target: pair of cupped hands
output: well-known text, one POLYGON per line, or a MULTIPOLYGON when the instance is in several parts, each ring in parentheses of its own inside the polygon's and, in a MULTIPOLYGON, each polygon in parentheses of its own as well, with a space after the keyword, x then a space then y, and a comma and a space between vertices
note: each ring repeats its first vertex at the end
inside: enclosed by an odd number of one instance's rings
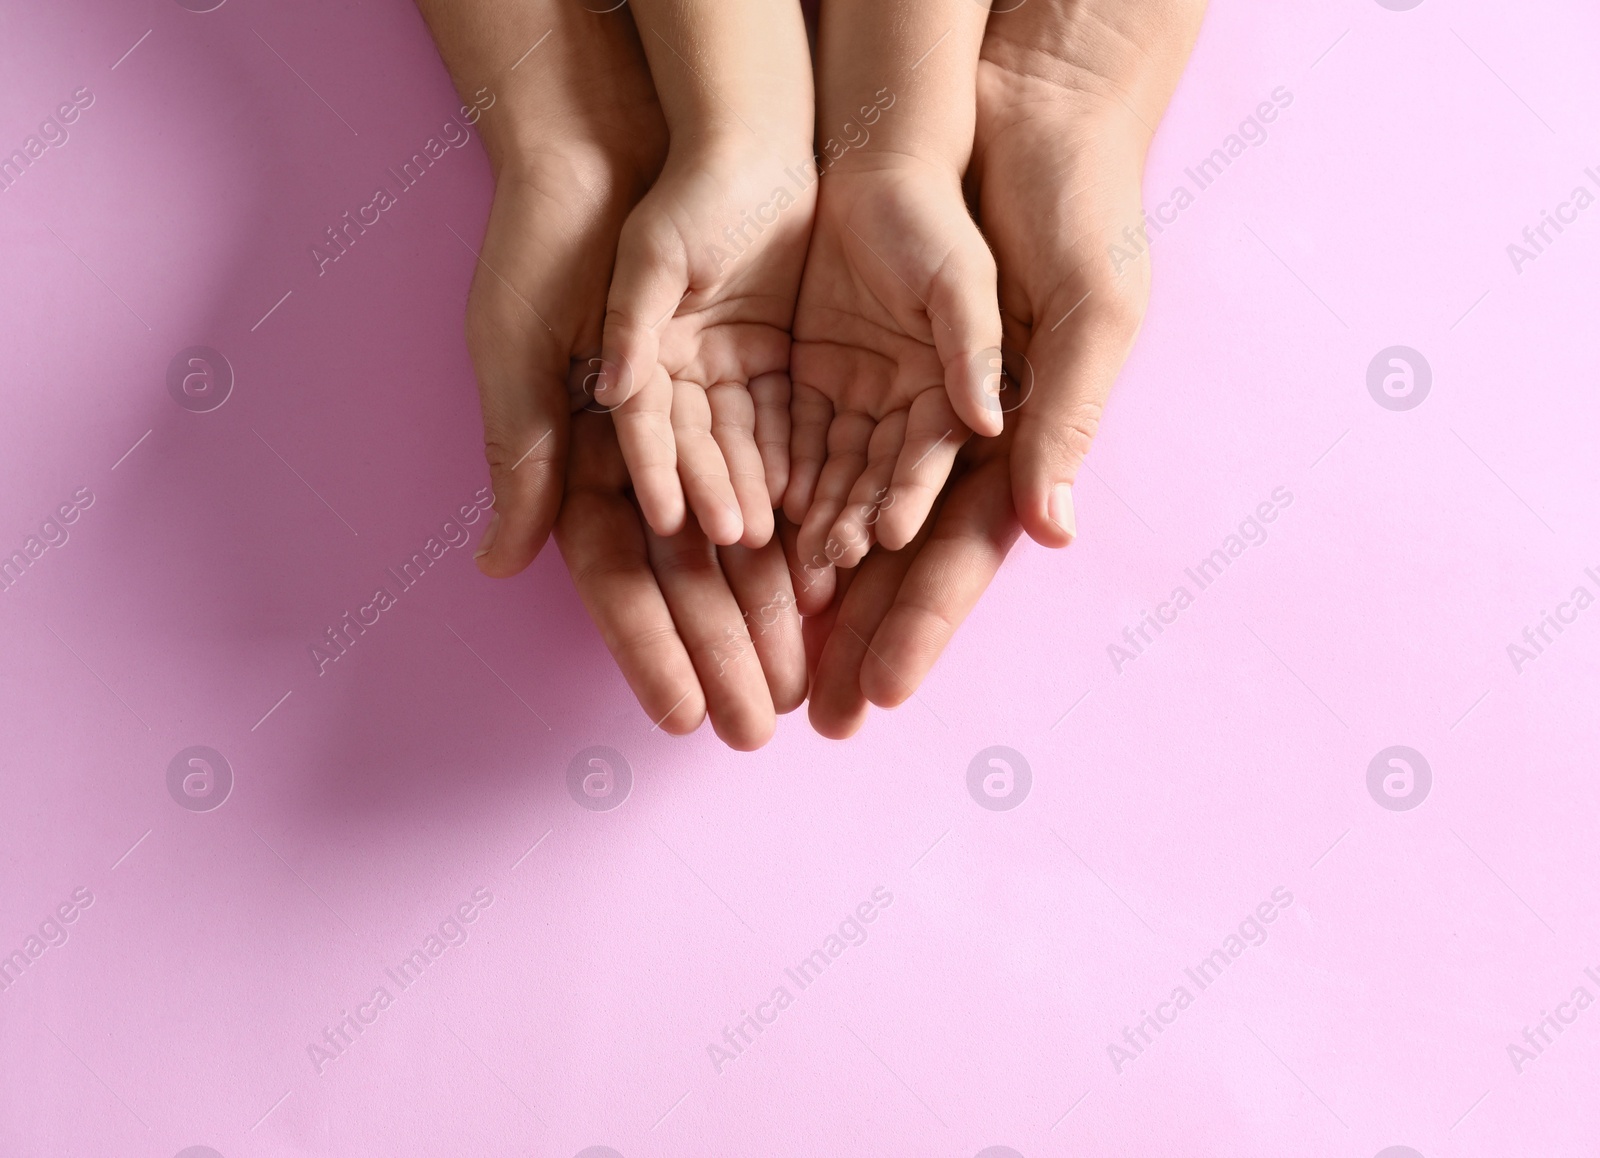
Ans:
POLYGON ((824 0, 810 46, 799 0, 640 0, 599 13, 609 0, 418 0, 490 154, 496 191, 467 306, 466 338, 478 378, 496 513, 478 548, 479 569, 498 578, 524 570, 553 532, 579 593, 652 724, 678 735, 710 722, 730 747, 756 749, 809 696, 811 725, 830 738, 852 735, 873 705, 895 707, 912 695, 1023 531, 1045 547, 1065 547, 1077 534, 1071 488, 1145 311, 1148 263, 1112 264, 1127 227, 1142 230, 1140 183, 1146 149, 1188 54, 1204 0, 1032 0, 1005 12, 974 0, 824 0))

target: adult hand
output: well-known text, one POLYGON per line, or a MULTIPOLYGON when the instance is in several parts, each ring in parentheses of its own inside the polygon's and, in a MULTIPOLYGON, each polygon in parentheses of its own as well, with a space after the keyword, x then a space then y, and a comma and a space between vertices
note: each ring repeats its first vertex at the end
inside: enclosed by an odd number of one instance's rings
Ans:
POLYGON ((806 698, 807 676, 799 615, 782 546, 776 538, 761 547, 713 546, 694 519, 669 539, 656 535, 647 525, 629 487, 629 475, 610 416, 584 411, 573 416, 565 496, 554 533, 581 597, 644 710, 655 725, 672 734, 692 733, 709 713, 715 733, 732 748, 749 751, 765 744, 775 730, 775 715, 790 712, 806 698))
POLYGON ((500 578, 524 569, 545 543, 560 506, 571 409, 586 402, 585 383, 597 378, 606 297, 623 222, 659 173, 667 148, 666 128, 629 10, 601 14, 564 0, 418 0, 457 86, 473 110, 495 174, 495 195, 467 303, 466 336, 478 380, 495 511, 478 549, 480 570, 500 578))
POLYGON ((867 718, 869 702, 885 708, 898 706, 913 694, 992 579, 1020 533, 1012 505, 1010 450, 1013 435, 1008 431, 997 438, 972 440, 963 448, 927 523, 910 544, 895 552, 876 546, 853 571, 830 568, 808 572, 810 584, 796 589, 805 624, 808 666, 812 669, 809 715, 812 726, 824 736, 842 740, 857 731, 867 718))
POLYGON ((977 440, 964 448, 926 528, 902 551, 873 550, 854 573, 812 569, 799 592, 812 674, 810 721, 822 735, 844 739, 864 723, 869 705, 895 707, 911 696, 995 574, 1022 528, 1043 545, 1064 546, 1077 534, 1070 488, 1096 429, 1110 388, 1142 321, 1149 285, 1149 261, 1114 261, 1112 245, 1129 247, 1123 229, 1143 230, 1140 188, 1145 150, 1186 60, 1204 10, 1203 0, 1037 0, 1019 9, 990 15, 978 72, 977 132, 967 188, 997 262, 1009 375, 999 402, 1008 419, 1001 438, 977 440))
POLYGON ((1017 515, 1030 536, 1045 546, 1063 547, 1077 534, 1071 487, 1097 429, 1110 391, 1144 318, 1150 272, 1140 189, 1147 147, 1185 64, 1204 10, 1204 0, 1037 0, 1012 11, 991 14, 978 71, 976 142, 967 188, 996 257, 1008 369, 1022 382, 1022 399, 1014 416, 1016 432, 1011 465, 1017 515))

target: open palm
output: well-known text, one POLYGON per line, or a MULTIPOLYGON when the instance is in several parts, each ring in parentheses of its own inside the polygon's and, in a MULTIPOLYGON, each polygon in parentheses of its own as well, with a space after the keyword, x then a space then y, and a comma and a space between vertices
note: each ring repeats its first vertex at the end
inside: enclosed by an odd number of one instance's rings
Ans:
POLYGON ((783 502, 787 516, 801 525, 799 550, 808 567, 853 566, 876 540, 896 549, 914 537, 970 431, 997 434, 1001 422, 988 388, 1000 341, 994 263, 951 175, 909 158, 887 157, 825 176, 795 319, 790 480, 783 502))

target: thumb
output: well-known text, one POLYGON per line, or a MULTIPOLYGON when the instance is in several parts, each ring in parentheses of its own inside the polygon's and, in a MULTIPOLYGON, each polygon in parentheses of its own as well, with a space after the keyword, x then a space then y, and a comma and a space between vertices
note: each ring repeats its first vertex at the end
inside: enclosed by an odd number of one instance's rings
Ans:
POLYGON ((976 226, 967 218, 965 238, 951 251, 932 281, 928 300, 934 344, 944 369, 946 391, 958 417, 978 434, 991 437, 1000 434, 1003 422, 999 396, 1002 330, 997 293, 996 262, 976 226))
POLYGON ((540 551, 552 529, 561 502, 568 434, 567 358, 549 335, 534 344, 536 351, 525 350, 528 324, 518 319, 508 334, 492 308, 476 292, 467 308, 467 341, 478 379, 487 459, 495 508, 476 551, 478 568, 491 577, 508 577, 522 571, 540 551))
POLYGON ((600 376, 594 393, 597 403, 614 410, 650 382, 658 360, 660 327, 671 317, 688 290, 687 259, 675 231, 643 203, 630 216, 620 235, 609 294, 603 332, 600 376))
POLYGON ((1013 496, 1017 515, 1027 533, 1043 546, 1064 547, 1077 535, 1072 488, 1097 430, 1112 386, 1132 346, 1143 317, 1143 294, 1122 285, 1085 287, 1079 279, 1069 279, 1044 309, 1037 311, 1027 357, 1011 461, 1013 496))

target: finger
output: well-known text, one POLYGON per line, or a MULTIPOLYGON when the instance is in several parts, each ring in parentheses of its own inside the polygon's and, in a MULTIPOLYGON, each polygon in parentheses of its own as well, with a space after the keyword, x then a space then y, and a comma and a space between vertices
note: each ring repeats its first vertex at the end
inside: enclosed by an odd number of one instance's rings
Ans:
POLYGON ((483 245, 486 258, 518 279, 520 290, 481 262, 476 270, 466 312, 466 338, 477 380, 494 512, 476 551, 479 570, 493 577, 506 577, 522 571, 542 548, 557 517, 561 501, 568 433, 566 384, 571 351, 530 304, 529 295, 543 302, 549 296, 536 273, 518 277, 517 260, 527 243, 512 223, 520 216, 515 196, 506 195, 495 200, 483 245))
POLYGON ((960 450, 972 434, 956 415, 946 391, 936 389, 922 392, 911 402, 903 445, 896 461, 886 500, 882 502, 876 525, 876 537, 888 550, 900 550, 918 533, 942 490, 960 450))
POLYGON ((793 711, 805 700, 808 680, 800 617, 781 543, 773 542, 755 550, 739 545, 723 548, 718 552, 726 579, 741 610, 776 712, 781 715, 793 711))
MULTIPOLYGON (((894 598, 876 623, 865 609, 852 621, 873 644, 863 656, 858 683, 869 701, 882 707, 896 707, 914 692, 991 581, 1020 532, 1012 505, 1010 480, 1005 457, 998 457, 971 470, 951 487, 918 549, 876 556, 880 558, 912 557, 894 598)), ((858 614, 847 602, 846 613, 858 614)))
POLYGON ((781 505, 790 475, 790 453, 791 423, 790 410, 791 388, 788 373, 780 371, 760 375, 750 381, 749 388, 755 411, 755 441, 761 458, 768 494, 768 509, 775 509, 781 505))
POLYGON ((715 545, 738 543, 745 530, 725 457, 712 431, 713 415, 707 392, 693 383, 673 382, 672 387, 672 433, 676 446, 680 479, 689 505, 706 535, 715 545))
POLYGON ((804 617, 816 615, 829 605, 833 597, 840 573, 822 556, 804 560, 799 554, 798 543, 800 528, 784 516, 778 521, 778 528, 797 601, 799 613, 804 617))
POLYGON ((875 532, 881 506, 889 496, 889 486, 904 440, 908 411, 896 410, 879 419, 869 441, 866 465, 854 483, 843 507, 830 530, 829 539, 842 547, 833 563, 840 568, 854 568, 866 554, 876 537, 875 532))
POLYGON ((801 556, 807 559, 822 557, 831 562, 839 558, 846 545, 829 536, 848 499, 850 492, 866 466, 868 449, 876 423, 868 414, 847 411, 836 415, 829 429, 826 462, 819 477, 811 503, 802 523, 799 544, 801 556))
POLYGON ((1000 354, 1002 331, 998 302, 996 262, 976 226, 968 219, 970 230, 949 254, 930 286, 929 306, 934 344, 944 369, 945 387, 956 413, 973 431, 986 436, 999 435, 1004 421, 996 399, 1000 378, 1000 354))
POLYGON ((892 603, 916 552, 877 552, 868 557, 852 574, 853 578, 836 599, 837 610, 834 623, 821 650, 812 679, 809 718, 814 728, 827 738, 842 739, 854 734, 864 723, 869 711, 869 701, 860 679, 870 652, 871 640, 880 618, 892 603))
POLYGON ((698 526, 690 522, 681 533, 668 539, 646 532, 650 564, 704 690, 707 708, 716 735, 736 750, 753 750, 767 743, 775 729, 774 703, 739 607, 719 565, 717 551, 698 526))
POLYGON ((653 364, 651 374, 634 393, 612 411, 619 443, 640 509, 646 521, 657 534, 670 535, 681 531, 685 518, 685 498, 679 475, 679 449, 673 428, 673 407, 674 387, 665 370, 653 364))
POLYGON ((706 393, 710 408, 712 436, 720 451, 743 524, 741 543, 747 547, 759 547, 770 541, 774 527, 772 503, 760 451, 756 443, 757 415, 755 398, 743 385, 729 383, 712 386, 706 393))
POLYGON ((640 513, 626 497, 627 471, 609 418, 581 411, 572 417, 572 442, 565 499, 555 529, 556 541, 587 610, 644 711, 653 724, 672 734, 692 733, 706 716, 706 696, 650 565, 640 513))
POLYGON ((838 572, 838 581, 833 600, 813 614, 802 616, 802 633, 805 645, 807 669, 810 685, 814 690, 817 670, 824 648, 836 622, 838 610, 844 594, 852 583, 858 571, 853 570, 838 572))
POLYGON ((618 407, 650 380, 658 360, 660 327, 671 317, 688 290, 687 258, 674 230, 657 216, 649 205, 641 205, 630 215, 621 231, 608 299, 603 332, 600 376, 595 392, 596 400, 606 407, 618 407))
POLYGON ((1072 299, 1076 285, 1041 317, 1026 354, 1034 388, 1017 411, 1011 473, 1017 515, 1028 534, 1043 546, 1063 547, 1077 535, 1072 486, 1098 428, 1111 389, 1138 332, 1142 311, 1140 302, 1117 299, 1111 291, 1072 299), (1071 324, 1047 329, 1046 320, 1070 315, 1071 324))
POLYGON ((783 498, 784 510, 789 519, 797 525, 803 522, 813 501, 815 488, 827 457, 827 440, 834 413, 831 401, 818 390, 795 382, 791 402, 790 476, 783 498))

